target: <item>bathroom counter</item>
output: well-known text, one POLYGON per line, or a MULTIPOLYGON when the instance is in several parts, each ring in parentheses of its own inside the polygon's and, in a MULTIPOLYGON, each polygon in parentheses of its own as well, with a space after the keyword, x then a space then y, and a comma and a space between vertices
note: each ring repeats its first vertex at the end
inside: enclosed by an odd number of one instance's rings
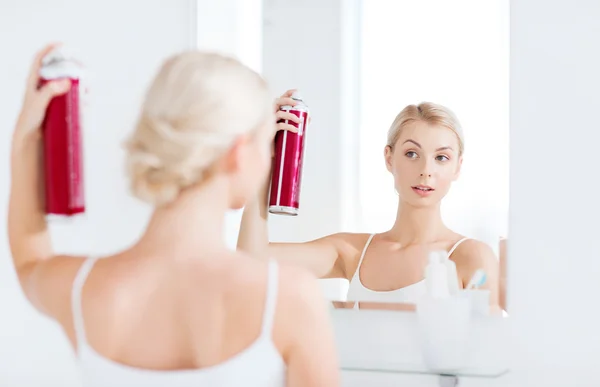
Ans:
MULTIPOLYGON (((362 387, 366 386, 389 387, 409 386, 412 387, 453 387, 455 386, 453 377, 443 377, 436 375, 420 374, 398 373, 355 371, 346 371, 341 371, 342 387, 362 387)), ((465 387, 500 387, 509 386, 509 374, 493 378, 463 377, 458 377, 459 384, 456 386, 465 387)))
MULTIPOLYGON (((533 386, 556 387, 585 387, 600 386, 600 374, 597 370, 590 367, 560 367, 547 365, 534 367, 534 366, 527 367, 523 364, 524 368, 514 369, 503 375, 495 378, 459 377, 459 387, 528 387, 533 386)), ((367 386, 386 387, 449 387, 454 384, 442 384, 439 376, 431 375, 352 371, 342 371, 342 387, 363 387, 367 386)))
MULTIPOLYGON (((419 338, 416 314, 411 312, 355 310, 340 309, 332 311, 332 315, 342 375, 342 386, 348 387, 355 386, 454 386, 450 377, 443 377, 428 372, 423 362, 423 357, 419 338), (440 384, 442 378, 445 384, 440 384)), ((459 372, 460 386, 504 386, 510 372, 508 364, 509 345, 510 341, 507 328, 510 319, 497 316, 478 319, 472 323, 468 365, 459 372)))

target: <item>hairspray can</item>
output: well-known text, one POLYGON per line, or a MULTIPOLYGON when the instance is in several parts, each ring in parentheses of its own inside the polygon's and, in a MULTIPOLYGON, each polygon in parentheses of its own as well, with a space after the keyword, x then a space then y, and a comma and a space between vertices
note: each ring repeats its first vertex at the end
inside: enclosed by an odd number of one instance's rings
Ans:
POLYGON ((43 157, 45 188, 45 207, 47 215, 56 216, 71 216, 85 212, 84 182, 83 169, 80 81, 82 68, 76 61, 66 56, 61 50, 57 49, 46 56, 43 60, 40 72, 41 85, 54 80, 68 78, 72 85, 67 93, 53 98, 49 103, 42 126, 43 157))
POLYGON ((303 158, 305 137, 309 114, 309 109, 298 92, 295 92, 291 97, 298 102, 295 106, 282 106, 281 109, 292 113, 300 118, 300 124, 290 121, 285 122, 298 127, 298 132, 296 133, 285 130, 281 130, 276 133, 274 148, 275 154, 271 180, 271 186, 269 200, 269 212, 274 214, 287 215, 297 215, 299 210, 299 205, 302 171, 303 158))

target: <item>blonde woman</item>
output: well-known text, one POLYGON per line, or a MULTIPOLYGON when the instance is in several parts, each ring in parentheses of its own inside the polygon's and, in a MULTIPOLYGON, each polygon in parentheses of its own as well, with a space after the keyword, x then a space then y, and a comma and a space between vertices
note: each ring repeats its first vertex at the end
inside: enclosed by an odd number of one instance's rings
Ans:
MULTIPOLYGON (((266 199, 267 184, 263 186, 262 196, 244 209, 238 244, 239 250, 260 251, 269 256, 307 268, 319 278, 344 278, 350 281, 348 300, 368 302, 413 304, 425 293, 424 272, 429 251, 442 250, 456 263, 460 286, 464 287, 478 268, 486 271, 488 280, 484 287, 491 291, 490 306, 496 312, 498 308, 498 261, 490 247, 484 243, 458 234, 444 225, 440 210, 441 201, 448 192, 453 181, 458 179, 463 160, 464 142, 460 123, 453 113, 445 107, 431 103, 406 106, 397 116, 390 127, 384 153, 385 168, 392 174, 399 199, 396 220, 391 230, 378 234, 338 233, 303 243, 268 243, 266 199)), ((279 105, 292 103, 289 91, 279 99, 279 105)))
POLYGON ((226 210, 240 207, 256 193, 269 170, 270 148, 275 127, 272 103, 263 78, 233 59, 201 52, 187 52, 168 59, 152 82, 127 147, 128 175, 134 195, 156 207, 142 237, 129 249, 104 258, 57 255, 52 248, 42 207, 37 195, 41 178, 37 162, 41 123, 50 99, 69 90, 68 82, 58 81, 37 89, 40 61, 54 46, 47 47, 37 55, 27 82, 25 100, 12 138, 12 175, 8 224, 11 249, 17 274, 26 296, 39 310, 59 323, 76 350, 86 386, 333 386, 339 384, 336 356, 326 308, 314 277, 301 269, 248 258, 246 254, 227 250, 222 231, 226 210))

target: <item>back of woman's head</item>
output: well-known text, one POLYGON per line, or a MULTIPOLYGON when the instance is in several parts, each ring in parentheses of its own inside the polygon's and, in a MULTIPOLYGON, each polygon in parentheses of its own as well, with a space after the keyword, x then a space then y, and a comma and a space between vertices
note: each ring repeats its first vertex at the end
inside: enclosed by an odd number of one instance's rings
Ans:
POLYGON ((272 103, 265 82, 259 75, 236 60, 218 54, 193 51, 174 56, 165 61, 148 90, 136 127, 127 144, 127 163, 132 192, 137 197, 153 205, 161 205, 173 201, 183 189, 203 182, 208 176, 213 165, 234 143, 239 136, 250 134, 261 126, 270 116, 272 103))

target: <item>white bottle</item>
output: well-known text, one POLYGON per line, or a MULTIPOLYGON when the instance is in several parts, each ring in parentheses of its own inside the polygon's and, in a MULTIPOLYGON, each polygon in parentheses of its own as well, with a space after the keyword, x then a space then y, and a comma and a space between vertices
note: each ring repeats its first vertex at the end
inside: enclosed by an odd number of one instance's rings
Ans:
POLYGON ((456 266, 455 262, 450 259, 447 254, 443 254, 442 259, 446 267, 448 278, 448 286, 450 295, 454 295, 458 294, 460 288, 458 278, 456 266))
POLYGON ((429 262, 425 270, 425 279, 427 290, 429 297, 438 299, 441 298, 446 298, 450 296, 448 280, 449 276, 447 267, 444 261, 446 253, 434 251, 429 254, 429 262))

